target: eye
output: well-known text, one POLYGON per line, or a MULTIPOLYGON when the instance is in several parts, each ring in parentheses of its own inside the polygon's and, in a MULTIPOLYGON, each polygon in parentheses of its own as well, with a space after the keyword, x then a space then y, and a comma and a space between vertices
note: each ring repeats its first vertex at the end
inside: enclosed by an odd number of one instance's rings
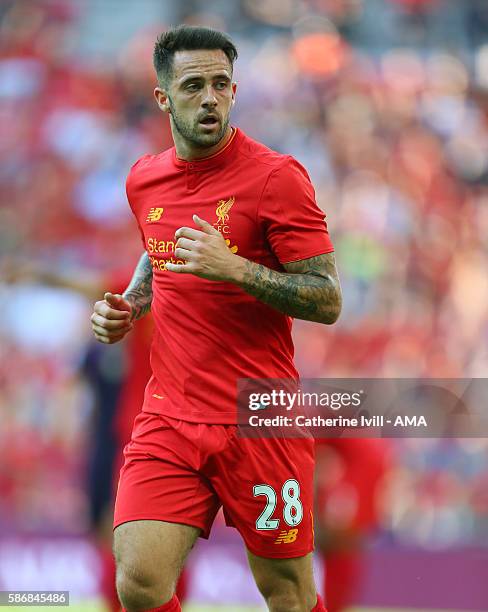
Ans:
POLYGON ((188 91, 193 92, 197 91, 198 87, 196 83, 190 83, 184 88, 188 91))
POLYGON ((221 81, 216 84, 216 88, 220 90, 224 90, 227 86, 227 82, 225 81, 221 81))

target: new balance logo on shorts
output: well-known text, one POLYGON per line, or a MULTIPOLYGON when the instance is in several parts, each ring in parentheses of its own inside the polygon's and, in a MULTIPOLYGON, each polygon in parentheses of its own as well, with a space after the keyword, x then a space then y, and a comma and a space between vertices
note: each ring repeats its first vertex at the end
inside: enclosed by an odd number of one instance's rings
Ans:
POLYGON ((297 538, 298 529, 291 529, 288 531, 284 530, 280 532, 280 533, 274 542, 274 544, 287 544, 295 542, 297 538))

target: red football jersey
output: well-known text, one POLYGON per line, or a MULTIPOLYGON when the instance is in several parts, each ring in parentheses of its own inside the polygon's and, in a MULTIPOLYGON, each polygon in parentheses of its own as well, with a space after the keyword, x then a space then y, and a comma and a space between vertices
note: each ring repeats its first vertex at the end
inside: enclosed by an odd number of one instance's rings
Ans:
POLYGON ((160 154, 143 156, 132 168, 127 179, 128 200, 139 225, 144 245, 153 267, 153 292, 152 311, 155 327, 151 351, 152 376, 146 388, 143 410, 194 422, 227 424, 236 422, 236 388, 238 378, 297 378, 298 374, 293 364, 292 319, 249 295, 235 284, 205 280, 190 274, 180 275, 166 271, 166 261, 178 263, 174 255, 176 230, 183 226, 196 227, 191 216, 196 214, 210 223, 221 232, 232 252, 278 271, 284 271, 283 264, 334 251, 323 214, 316 204, 314 191, 305 169, 290 156, 280 154, 249 138, 236 128, 231 139, 217 154, 199 160, 185 161, 178 158, 174 147, 160 154))

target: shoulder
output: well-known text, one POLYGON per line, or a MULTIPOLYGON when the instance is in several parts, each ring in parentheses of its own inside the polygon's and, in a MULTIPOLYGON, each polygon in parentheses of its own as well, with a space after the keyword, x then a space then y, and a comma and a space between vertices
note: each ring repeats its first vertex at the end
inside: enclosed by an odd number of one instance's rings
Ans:
POLYGON ((146 154, 139 158, 131 167, 128 173, 127 180, 127 185, 129 186, 142 183, 151 178, 156 173, 160 175, 171 159, 173 149, 171 148, 158 154, 146 154))
POLYGON ((239 149, 239 152, 242 157, 252 160, 253 164, 260 166, 264 169, 271 171, 281 166, 289 156, 278 152, 255 140, 241 132, 242 137, 239 149))
POLYGON ((281 177, 287 177, 290 179, 301 179, 310 180, 306 170, 293 156, 278 152, 255 140, 244 134, 239 152, 242 156, 252 160, 253 165, 259 167, 270 175, 281 177))

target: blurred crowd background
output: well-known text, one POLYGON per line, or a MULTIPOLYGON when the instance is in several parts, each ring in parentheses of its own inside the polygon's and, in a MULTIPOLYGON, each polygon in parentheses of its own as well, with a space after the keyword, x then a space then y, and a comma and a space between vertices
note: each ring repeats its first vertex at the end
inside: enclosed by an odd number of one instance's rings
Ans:
MULTIPOLYGON (((0 443, 0 534, 85 535, 91 525, 86 480, 97 408, 87 371, 93 350, 109 381, 123 376, 123 347, 92 347, 89 322, 91 304, 86 295, 40 282, 46 270, 73 279, 104 277, 106 286, 136 262, 141 248, 138 233, 125 198, 125 178, 131 164, 143 153, 158 152, 172 145, 168 121, 157 109, 153 99, 152 47, 157 34, 167 26, 183 22, 212 26, 231 33, 240 51, 234 74, 239 88, 232 122, 272 148, 293 155, 309 169, 334 242, 344 295, 344 311, 333 328, 295 322, 297 362, 303 377, 485 377, 488 369, 488 5, 484 0, 154 0, 3 0, 0 4, 0 443)), ((396 460, 389 477, 388 501, 382 504, 379 540, 398 550, 408 546, 427 551, 486 546, 488 539, 488 442, 484 439, 404 440, 393 444, 396 460)))

